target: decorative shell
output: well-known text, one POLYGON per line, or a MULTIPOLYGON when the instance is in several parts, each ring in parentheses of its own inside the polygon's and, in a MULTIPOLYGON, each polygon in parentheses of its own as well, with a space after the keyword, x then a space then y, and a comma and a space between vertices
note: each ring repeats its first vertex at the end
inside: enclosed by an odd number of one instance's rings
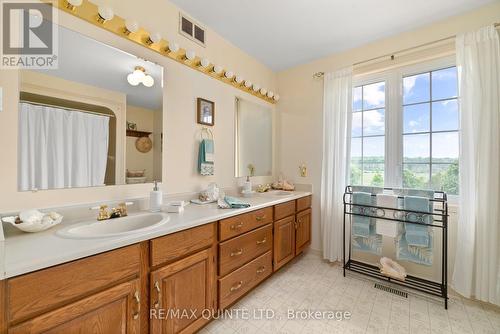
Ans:
POLYGON ((36 210, 31 210, 20 213, 18 216, 3 217, 2 222, 11 224, 20 230, 24 232, 34 233, 43 231, 53 227, 57 225, 62 222, 63 216, 55 212, 51 212, 47 214, 44 214, 36 210), (22 221, 21 217, 24 219, 22 221))
POLYGON ((137 150, 142 153, 146 153, 150 151, 152 148, 153 144, 150 138, 148 137, 138 137, 135 144, 137 150))

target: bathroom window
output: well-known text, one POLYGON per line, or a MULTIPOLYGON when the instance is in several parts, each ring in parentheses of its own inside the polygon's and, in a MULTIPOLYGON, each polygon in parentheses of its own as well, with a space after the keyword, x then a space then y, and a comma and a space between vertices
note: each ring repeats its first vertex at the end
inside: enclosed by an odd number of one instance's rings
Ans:
POLYGON ((385 82, 383 81, 355 87, 353 91, 353 104, 351 142, 351 184, 361 185, 380 186, 384 186, 385 153, 385 82))
POLYGON ((445 58, 368 76, 354 78, 351 142, 350 184, 442 190, 451 195, 458 195, 459 129, 458 92, 457 71, 453 58, 445 58))

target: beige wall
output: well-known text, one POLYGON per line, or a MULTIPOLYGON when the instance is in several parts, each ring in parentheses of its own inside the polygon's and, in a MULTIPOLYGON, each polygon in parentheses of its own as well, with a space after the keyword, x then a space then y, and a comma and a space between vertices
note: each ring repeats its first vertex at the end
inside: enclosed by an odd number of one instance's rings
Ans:
MULTIPOLYGON (((153 52, 65 13, 59 11, 59 24, 135 55, 157 63, 165 68, 163 119, 164 147, 162 175, 163 189, 165 193, 197 191, 207 186, 208 182, 217 182, 220 186, 227 187, 237 185, 238 181, 234 176, 234 100, 237 95, 258 103, 267 103, 255 97, 153 52), (215 175, 211 177, 202 177, 197 175, 195 165, 200 127, 196 125, 195 112, 196 97, 203 97, 214 101, 217 110, 214 130, 216 150, 215 175)), ((0 123, 2 127, 0 135, 2 163, 0 165, 0 212, 13 211, 35 207, 39 208, 127 198, 148 195, 152 185, 125 185, 80 189, 51 190, 35 192, 17 192, 17 108, 19 89, 19 72, 14 70, 0 70, 0 87, 3 87, 3 103, 4 109, 0 114, 0 123)), ((147 22, 151 29, 159 30, 166 38, 178 40, 181 46, 195 49, 197 53, 208 57, 214 62, 222 65, 263 86, 275 91, 275 74, 270 70, 209 30, 207 38, 208 47, 202 48, 177 34, 178 11, 175 6, 164 0, 149 0, 147 6, 131 0, 123 1, 108 1, 117 14, 124 17, 132 16, 140 22, 147 22)))
MULTIPOLYGON (((313 202, 313 235, 312 246, 315 250, 321 248, 319 201, 321 177, 323 80, 313 79, 312 74, 319 71, 330 72, 369 59, 451 36, 460 32, 473 30, 500 21, 500 2, 489 5, 460 16, 453 17, 417 30, 404 33, 324 58, 278 73, 278 90, 282 98, 277 106, 279 118, 279 142, 278 169, 288 176, 301 183, 311 183, 315 194, 313 202), (309 172, 307 178, 300 178, 298 174, 298 165, 305 161, 309 172)), ((452 213, 450 232, 450 253, 449 262, 453 265, 456 233, 455 227, 456 215, 452 213)))

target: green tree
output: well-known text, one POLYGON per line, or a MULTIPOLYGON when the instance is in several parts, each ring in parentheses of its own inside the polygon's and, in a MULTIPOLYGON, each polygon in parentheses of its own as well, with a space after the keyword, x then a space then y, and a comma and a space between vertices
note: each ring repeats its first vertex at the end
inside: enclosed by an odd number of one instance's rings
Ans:
POLYGON ((410 170, 404 168, 403 173, 403 181, 404 187, 408 188, 412 188, 419 189, 427 188, 427 183, 424 178, 425 177, 418 176, 410 170))
POLYGON ((362 174, 361 170, 358 165, 352 164, 351 165, 351 166, 350 185, 361 185, 362 174))
POLYGON ((377 171, 373 177, 372 180, 371 185, 374 186, 383 187, 384 185, 384 179, 380 172, 377 171))

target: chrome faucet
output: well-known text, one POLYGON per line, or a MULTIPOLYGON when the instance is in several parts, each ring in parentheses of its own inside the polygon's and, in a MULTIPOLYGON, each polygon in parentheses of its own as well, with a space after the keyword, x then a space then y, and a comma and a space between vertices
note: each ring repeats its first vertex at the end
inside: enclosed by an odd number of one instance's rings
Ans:
POLYGON ((117 207, 112 208, 110 213, 108 209, 108 205, 105 205, 105 204, 89 208, 92 210, 99 210, 98 213, 97 220, 100 221, 107 220, 115 218, 124 217, 128 215, 127 206, 133 204, 133 202, 120 202, 117 207))

